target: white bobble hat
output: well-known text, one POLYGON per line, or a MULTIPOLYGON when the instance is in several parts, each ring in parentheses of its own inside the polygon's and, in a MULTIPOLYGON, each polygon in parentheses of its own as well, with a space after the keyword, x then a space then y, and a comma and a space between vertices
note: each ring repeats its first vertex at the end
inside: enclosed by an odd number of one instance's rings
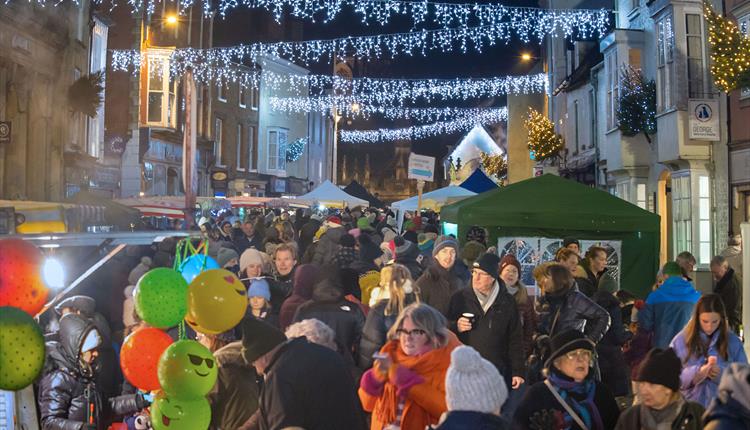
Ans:
POLYGON ((480 356, 479 352, 468 346, 460 346, 453 350, 451 356, 451 363, 446 375, 446 400, 449 411, 471 411, 487 413, 497 413, 508 398, 508 392, 504 379, 494 365, 480 356))

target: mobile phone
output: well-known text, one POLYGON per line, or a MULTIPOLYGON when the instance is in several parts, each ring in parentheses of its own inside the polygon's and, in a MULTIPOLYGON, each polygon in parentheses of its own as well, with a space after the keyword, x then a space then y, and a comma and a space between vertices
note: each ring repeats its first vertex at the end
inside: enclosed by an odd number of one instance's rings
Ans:
POLYGON ((377 352, 372 355, 373 359, 378 360, 383 360, 388 358, 389 357, 388 354, 383 353, 379 352, 377 352))

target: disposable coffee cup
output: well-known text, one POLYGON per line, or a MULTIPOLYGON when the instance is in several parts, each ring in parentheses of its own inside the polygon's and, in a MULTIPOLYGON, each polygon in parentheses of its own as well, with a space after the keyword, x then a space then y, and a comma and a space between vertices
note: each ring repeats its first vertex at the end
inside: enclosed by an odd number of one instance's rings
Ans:
POLYGON ((462 317, 463 317, 469 320, 470 324, 474 325, 475 321, 475 315, 472 313, 462 313, 462 317))

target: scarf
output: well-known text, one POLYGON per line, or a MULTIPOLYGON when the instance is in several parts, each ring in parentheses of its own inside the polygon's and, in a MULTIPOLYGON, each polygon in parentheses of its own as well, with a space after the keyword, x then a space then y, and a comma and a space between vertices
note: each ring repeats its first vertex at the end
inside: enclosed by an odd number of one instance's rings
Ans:
POLYGON ((676 420, 685 403, 685 399, 680 395, 677 400, 669 404, 661 410, 657 410, 646 406, 642 404, 640 405, 641 427, 644 430, 670 430, 674 421, 676 420))
MULTIPOLYGON (((591 374, 585 381, 578 383, 569 378, 558 373, 559 371, 553 368, 550 372, 548 378, 550 382, 558 391, 561 396, 581 419, 587 427, 592 430, 604 430, 602 419, 597 407, 594 402, 594 397, 596 390, 596 384, 591 374), (586 397, 582 402, 575 399, 572 394, 580 396, 582 395, 586 397)), ((575 422, 567 412, 563 411, 565 421, 568 428, 574 426, 575 422)))
POLYGON ((492 289, 488 295, 482 293, 475 289, 474 290, 476 296, 485 314, 486 314, 489 309, 495 301, 499 293, 499 287, 497 281, 492 284, 492 289))
POLYGON ((519 287, 506 285, 506 289, 511 296, 515 296, 515 294, 519 291, 519 287))

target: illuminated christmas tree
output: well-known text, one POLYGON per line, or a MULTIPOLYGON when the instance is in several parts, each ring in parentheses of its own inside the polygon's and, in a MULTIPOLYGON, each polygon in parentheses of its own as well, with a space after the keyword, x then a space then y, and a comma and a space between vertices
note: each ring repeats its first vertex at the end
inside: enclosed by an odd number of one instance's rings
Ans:
POLYGON ((508 167, 507 162, 505 158, 502 154, 496 155, 490 155, 480 151, 480 156, 481 164, 485 172, 496 177, 499 180, 503 180, 507 175, 508 167))
POLYGON ((709 3, 704 2, 704 13, 708 26, 708 39, 711 49, 711 73, 718 88, 725 92, 729 92, 737 88, 750 86, 750 39, 742 35, 735 23, 724 18, 716 13, 709 3))
POLYGON ((529 107, 528 118, 525 120, 524 125, 528 132, 528 145, 531 159, 541 162, 557 155, 564 147, 564 141, 561 135, 555 133, 554 126, 552 122, 541 113, 529 107))
POLYGON ((634 136, 640 133, 644 134, 648 142, 651 143, 650 135, 655 134, 657 129, 656 116, 656 86, 653 80, 649 81, 645 79, 641 70, 628 65, 622 72, 620 97, 618 101, 617 116, 619 128, 625 136, 634 136))

